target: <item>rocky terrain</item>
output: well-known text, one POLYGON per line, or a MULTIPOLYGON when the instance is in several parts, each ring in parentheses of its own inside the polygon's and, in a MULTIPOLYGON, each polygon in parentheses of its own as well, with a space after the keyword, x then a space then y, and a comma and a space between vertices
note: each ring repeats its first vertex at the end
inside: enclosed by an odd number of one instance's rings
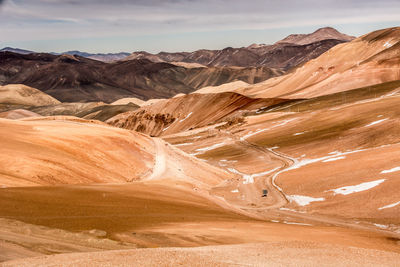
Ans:
POLYGON ((287 70, 313 59, 340 43, 351 41, 355 37, 348 36, 339 32, 332 28, 328 27, 319 29, 311 34, 303 34, 291 35, 272 45, 258 44, 254 44, 247 47, 237 48, 230 47, 220 50, 200 50, 192 52, 185 52, 173 53, 161 52, 157 54, 153 54, 142 51, 133 53, 123 60, 140 59, 148 59, 154 62, 179 62, 196 63, 208 66, 235 66, 246 67, 263 66, 287 70))
MULTIPOLYGON (((120 81, 127 84, 141 77, 158 92, 156 82, 176 86, 170 79, 182 74, 179 80, 199 90, 175 91, 170 96, 154 93, 157 97, 142 102, 134 96, 109 97, 109 101, 66 102, 48 95, 58 90, 57 79, 44 81, 57 87, 37 90, 20 84, 0 87, 0 266, 74 266, 79 265, 114 266, 169 266, 174 265, 209 266, 398 266, 400 259, 400 179, 400 126, 399 28, 389 28, 373 32, 336 46, 281 76, 262 81, 251 75, 244 79, 223 79, 213 76, 221 67, 184 67, 164 62, 156 63, 143 59, 108 64, 76 56, 30 55, 26 57, 6 52, 0 55, 20 63, 13 66, 3 64, 3 79, 24 71, 31 61, 53 67, 62 61, 63 75, 87 73, 100 79, 96 71, 104 67, 112 77, 129 69, 133 78, 120 81), (80 73, 71 72, 73 64, 80 65, 80 73)), ((302 35, 289 36, 284 43, 302 45, 308 42, 320 42, 318 35, 331 37, 335 32, 328 28, 311 37, 302 35)), ((252 68, 229 68, 238 75, 252 68)), ((342 36, 340 41, 349 41, 350 37, 342 36)), ((40 71, 50 71, 39 66, 40 71)))
POLYGON ((180 93, 188 93, 205 86, 219 85, 236 80, 240 80, 250 83, 260 82, 283 73, 284 72, 266 67, 246 68, 215 67, 211 68, 187 68, 167 63, 154 63, 146 59, 134 60, 112 63, 106 63, 78 56, 64 55, 59 56, 48 54, 31 54, 25 55, 8 52, 0 52, 0 84, 23 84, 40 90, 63 102, 86 102, 101 101, 109 103, 125 97, 135 97, 146 100, 150 98, 168 98, 180 93))

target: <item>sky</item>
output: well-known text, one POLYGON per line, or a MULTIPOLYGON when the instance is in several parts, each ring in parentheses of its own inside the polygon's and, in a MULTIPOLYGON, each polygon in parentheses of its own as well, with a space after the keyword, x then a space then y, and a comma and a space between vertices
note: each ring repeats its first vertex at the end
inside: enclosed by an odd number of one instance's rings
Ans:
POLYGON ((243 0, 90 0, 0 0, 0 48, 8 46, 31 50, 38 52, 61 52, 77 50, 95 53, 146 51, 154 53, 162 51, 174 52, 181 51, 192 51, 203 48, 208 49, 221 49, 228 46, 237 47, 247 46, 253 43, 271 44, 293 33, 310 33, 321 27, 331 26, 346 34, 357 36, 379 29, 396 26, 400 26, 400 0, 243 0))

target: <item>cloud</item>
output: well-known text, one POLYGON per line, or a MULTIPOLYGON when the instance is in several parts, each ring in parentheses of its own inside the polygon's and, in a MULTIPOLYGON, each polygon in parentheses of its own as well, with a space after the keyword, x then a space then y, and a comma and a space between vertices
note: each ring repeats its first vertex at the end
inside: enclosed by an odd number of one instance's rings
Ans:
POLYGON ((275 29, 281 29, 294 27, 323 26, 345 24, 376 23, 391 21, 400 22, 400 1, 396 0, 301 0, 253 0, 249 1, 235 0, 84 0, 0 0, 1 5, 0 26, 0 34, 2 40, 15 41, 72 39, 87 38, 112 38, 124 36, 131 37, 147 35, 177 35, 187 33, 217 32, 275 29))

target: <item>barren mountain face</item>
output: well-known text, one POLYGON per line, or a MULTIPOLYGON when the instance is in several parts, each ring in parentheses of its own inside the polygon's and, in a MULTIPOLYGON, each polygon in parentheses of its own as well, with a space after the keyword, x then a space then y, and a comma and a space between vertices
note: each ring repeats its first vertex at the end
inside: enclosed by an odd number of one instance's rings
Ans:
POLYGON ((316 42, 324 40, 329 40, 329 39, 342 41, 347 42, 351 41, 356 38, 355 37, 344 34, 331 27, 324 27, 326 28, 321 28, 310 34, 293 34, 288 36, 280 41, 277 42, 277 44, 282 43, 288 43, 300 45, 310 44, 316 42))
POLYGON ((287 70, 313 59, 340 43, 351 41, 355 37, 347 36, 330 27, 322 28, 310 34, 303 34, 291 35, 278 42, 273 45, 262 45, 254 44, 247 47, 237 48, 228 47, 222 50, 206 50, 204 49, 192 52, 172 53, 163 52, 156 54, 152 54, 145 52, 134 52, 123 60, 139 59, 146 58, 154 62, 178 62, 197 63, 206 66, 237 66, 244 67, 263 66, 287 70))
POLYGON ((140 51, 124 61, 106 63, 77 55, 21 54, 0 51, 0 82, 5 85, 0 87, 0 266, 174 266, 178 265, 191 266, 397 266, 400 260, 400 178, 400 29, 396 27, 376 31, 354 39, 331 28, 324 28, 307 35, 292 35, 273 45, 252 45, 246 48, 227 48, 220 51, 202 50, 191 53, 161 53, 154 55, 140 51))
POLYGON ((263 82, 237 91, 243 94, 255 97, 271 97, 304 98, 325 95, 396 80, 400 80, 399 69, 399 56, 400 28, 390 28, 368 34, 360 37, 349 43, 342 44, 333 48, 316 59, 310 61, 286 75, 263 82))
POLYGON ((34 87, 64 102, 82 102, 95 101, 112 102, 125 97, 137 97, 141 99, 158 98, 168 98, 180 93, 189 93, 204 86, 219 85, 236 80, 240 80, 250 83, 256 83, 281 74, 281 71, 265 67, 249 68, 231 68, 227 67, 203 68, 187 68, 167 63, 154 63, 146 59, 133 60, 113 63, 105 63, 78 56, 64 55, 58 56, 47 54, 34 54, 24 55, 7 52, 0 52, 0 83, 5 84, 14 84, 19 83, 34 87))

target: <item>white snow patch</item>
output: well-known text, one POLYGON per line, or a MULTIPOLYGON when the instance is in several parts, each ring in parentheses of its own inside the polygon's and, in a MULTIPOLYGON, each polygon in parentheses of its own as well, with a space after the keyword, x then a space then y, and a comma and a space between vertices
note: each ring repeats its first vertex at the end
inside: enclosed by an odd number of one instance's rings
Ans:
POLYGON ((369 123, 371 124, 369 124, 364 127, 369 127, 380 123, 389 119, 387 118, 379 120, 369 123))
POLYGON ((280 208, 280 210, 287 211, 289 211, 299 213, 307 213, 304 211, 300 211, 292 209, 284 208, 280 208))
POLYGON ((394 168, 387 170, 385 170, 381 171, 381 174, 390 173, 400 171, 400 167, 394 167, 394 168))
POLYGON ((379 224, 374 223, 375 226, 383 229, 388 229, 389 227, 390 226, 379 224))
POLYGON ((394 207, 398 205, 400 205, 400 201, 398 201, 398 202, 391 204, 378 208, 378 210, 380 210, 394 207))
POLYGON ((313 226, 311 224, 301 223, 293 222, 283 221, 284 224, 295 225, 311 226, 313 226))
MULTIPOLYGON (((311 162, 309 161, 306 163, 299 163, 298 159, 289 156, 279 152, 273 150, 279 147, 273 147, 268 149, 270 150, 270 151, 279 155, 289 158, 293 161, 293 165, 288 168, 279 171, 274 174, 272 178, 272 183, 274 187, 280 191, 283 195, 288 196, 284 193, 283 189, 276 184, 276 180, 279 175, 284 172, 294 169, 298 168, 307 164, 311 162)), ((391 145, 382 145, 382 146, 370 148, 368 149, 362 149, 344 152, 335 151, 328 154, 333 154, 330 156, 328 156, 321 159, 317 159, 317 160, 312 162, 316 162, 320 160, 323 160, 335 157, 342 155, 345 155, 364 151, 382 148, 386 147, 391 145)))
POLYGON ((389 48, 393 45, 388 41, 383 45, 383 47, 388 48, 389 48))
POLYGON ((326 199, 324 198, 315 198, 307 196, 295 195, 288 195, 287 197, 290 202, 294 201, 295 202, 300 206, 304 206, 308 205, 312 202, 323 201, 326 199))
POLYGON ((242 141, 252 136, 259 134, 259 133, 267 131, 273 129, 277 127, 283 126, 292 121, 296 120, 298 118, 293 118, 291 119, 280 121, 274 123, 272 124, 276 124, 270 127, 264 129, 258 130, 255 132, 250 131, 249 133, 241 137, 240 140, 242 140, 242 141))
POLYGON ((163 131, 165 131, 171 127, 172 125, 171 123, 171 125, 163 129, 163 131))
POLYGON ((386 180, 387 179, 382 179, 378 180, 369 182, 362 183, 358 185, 351 186, 347 186, 335 189, 325 191, 325 192, 332 191, 333 191, 335 195, 338 194, 346 195, 363 191, 368 190, 372 188, 377 186, 386 180))
POLYGON ((302 132, 301 132, 293 134, 293 136, 296 136, 301 135, 306 133, 306 131, 302 132))
POLYGON ((179 122, 183 122, 184 121, 191 116, 193 112, 190 112, 185 118, 180 120, 179 122))
POLYGON ((271 222, 278 223, 280 222, 277 220, 271 220, 271 222))
POLYGON ((179 144, 173 145, 176 147, 185 146, 194 144, 192 143, 181 143, 183 144, 179 144))
POLYGON ((237 189, 230 191, 233 193, 238 193, 240 191, 237 189))
POLYGON ((209 147, 200 148, 195 150, 195 151, 202 152, 203 152, 203 153, 207 151, 216 149, 217 148, 221 147, 225 145, 224 141, 223 143, 221 143, 215 144, 209 147))
POLYGON ((288 168, 285 169, 281 172, 285 172, 290 170, 297 169, 306 165, 319 162, 322 161, 322 162, 333 161, 334 158, 336 160, 343 159, 339 157, 342 156, 355 153, 356 153, 368 150, 369 149, 361 149, 357 150, 349 150, 345 152, 334 151, 329 153, 329 156, 323 156, 325 157, 311 159, 301 158, 301 160, 293 158, 291 158, 294 162, 294 164, 288 168))
POLYGON ((276 170, 280 168, 278 167, 274 168, 274 169, 259 173, 251 174, 246 174, 242 173, 239 171, 233 168, 228 168, 229 171, 236 174, 241 175, 243 179, 244 179, 243 184, 247 184, 254 183, 254 178, 264 176, 275 171, 276 170))
POLYGON ((344 156, 339 156, 341 157, 332 158, 321 161, 324 162, 329 162, 338 160, 347 158, 344 156))

